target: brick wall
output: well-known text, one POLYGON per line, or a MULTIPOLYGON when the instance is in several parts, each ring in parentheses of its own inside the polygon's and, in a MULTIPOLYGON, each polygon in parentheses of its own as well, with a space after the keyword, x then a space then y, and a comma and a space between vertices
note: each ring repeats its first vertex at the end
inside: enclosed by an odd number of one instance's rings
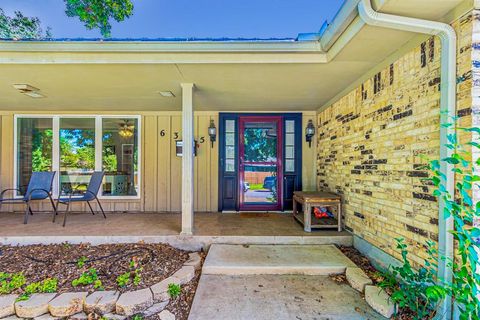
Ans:
MULTIPOLYGON (((427 239, 438 240, 438 203, 432 195, 432 186, 423 179, 429 175, 422 167, 425 162, 421 155, 433 158, 439 157, 440 44, 438 39, 431 38, 403 56, 357 88, 318 114, 318 127, 317 186, 319 190, 331 190, 343 195, 346 228, 395 257, 399 257, 394 238, 403 236, 411 246, 413 262, 419 263, 423 262, 424 250, 420 250, 427 239)), ((472 35, 474 14, 470 13, 451 23, 458 35, 458 78, 457 113, 462 117, 461 124, 472 125, 472 35)), ((463 135, 462 139, 470 138, 463 135)))

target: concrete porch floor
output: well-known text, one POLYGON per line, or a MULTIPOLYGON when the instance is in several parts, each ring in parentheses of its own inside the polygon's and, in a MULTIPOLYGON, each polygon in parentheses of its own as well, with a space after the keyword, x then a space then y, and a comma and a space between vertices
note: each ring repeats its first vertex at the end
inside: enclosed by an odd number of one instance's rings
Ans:
POLYGON ((23 214, 19 212, 0 213, 0 243, 10 244, 55 243, 67 241, 72 243, 87 242, 95 244, 118 242, 135 242, 139 241, 168 243, 180 248, 195 250, 213 243, 288 244, 329 244, 352 245, 352 238, 349 233, 332 230, 324 230, 307 233, 292 217, 290 213, 195 213, 195 232, 193 236, 183 236, 179 235, 181 228, 181 215, 173 213, 107 213, 107 220, 98 214, 94 216, 88 213, 70 213, 67 219, 66 227, 62 227, 63 213, 59 214, 56 223, 52 223, 52 215, 48 213, 36 213, 30 217, 27 225, 23 225, 23 214))

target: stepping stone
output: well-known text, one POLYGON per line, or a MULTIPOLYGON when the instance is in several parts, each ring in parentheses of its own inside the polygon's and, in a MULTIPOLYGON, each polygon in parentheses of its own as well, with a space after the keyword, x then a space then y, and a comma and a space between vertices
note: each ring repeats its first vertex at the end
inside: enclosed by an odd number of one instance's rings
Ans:
POLYGON ((1 318, 1 320, 23 320, 23 318, 20 318, 14 315, 10 315, 12 316, 8 316, 4 318, 1 318))
POLYGON ((149 317, 162 311, 163 311, 168 304, 169 302, 169 300, 153 304, 152 306, 142 313, 144 317, 149 317))
POLYGON ((341 274, 345 273, 346 267, 356 267, 356 265, 350 260, 337 248, 333 245, 242 245, 212 244, 209 251, 202 268, 202 275, 212 274, 221 275, 250 275, 273 274, 320 275, 341 274))
POLYGON ((115 291, 98 291, 93 293, 87 297, 84 304, 84 308, 85 312, 90 313, 94 312, 98 314, 104 314, 109 313, 115 311, 116 300, 117 301, 119 297, 119 292, 115 291))
MULTIPOLYGON (((53 316, 49 314, 45 314, 38 317, 35 317, 34 320, 53 320, 62 319, 58 317, 53 317, 53 316)), ((2 320, 4 320, 3 318, 2 320)))
POLYGON ((81 313, 77 313, 73 315, 68 318, 70 320, 86 320, 88 319, 88 315, 84 312, 79 312, 81 313))
POLYGON ((395 307, 390 297, 383 289, 376 286, 370 285, 365 286, 365 299, 368 304, 376 311, 384 317, 389 318, 393 315, 395 307))
POLYGON ((201 257, 199 253, 198 252, 194 252, 189 254, 189 258, 184 264, 184 266, 192 266, 196 269, 194 270, 199 270, 201 267, 201 257))
POLYGON ((372 280, 367 276, 361 268, 355 267, 350 267, 346 269, 346 278, 349 283, 351 287, 358 291, 363 293, 364 290, 366 285, 370 285, 372 284, 372 280))
POLYGON ((180 284, 180 283, 179 279, 175 278, 176 277, 171 276, 152 286, 150 288, 153 294, 153 296, 154 302, 158 302, 167 301, 170 299, 170 295, 168 293, 168 285, 172 283, 176 284, 180 284))
POLYGON ((183 284, 187 283, 192 280, 195 276, 195 268, 192 266, 183 266, 183 267, 173 274, 172 277, 177 278, 179 282, 179 284, 183 285, 183 284))
POLYGON ((28 300, 23 301, 19 301, 15 303, 15 311, 18 317, 25 318, 34 318, 44 314, 48 312, 48 305, 51 300, 55 298, 56 293, 38 293, 36 294, 32 294, 28 300))
POLYGON ((11 294, 9 295, 0 295, 0 318, 6 317, 15 314, 15 306, 14 308, 16 297, 17 299, 17 295, 11 294))
POLYGON ((107 313, 109 314, 105 314, 104 317, 105 318, 109 320, 123 320, 127 318, 126 316, 119 315, 111 313, 107 313))
POLYGON ((160 320, 175 320, 175 315, 171 313, 171 312, 167 310, 164 310, 158 314, 160 320))
POLYGON ((61 317, 67 317, 83 311, 83 305, 86 297, 88 293, 86 292, 71 292, 67 293, 63 293, 54 299, 49 303, 48 308, 52 316, 61 317))
POLYGON ((149 288, 139 290, 127 292, 122 294, 118 300, 116 304, 116 314, 130 316, 147 309, 153 305, 153 294, 149 288))

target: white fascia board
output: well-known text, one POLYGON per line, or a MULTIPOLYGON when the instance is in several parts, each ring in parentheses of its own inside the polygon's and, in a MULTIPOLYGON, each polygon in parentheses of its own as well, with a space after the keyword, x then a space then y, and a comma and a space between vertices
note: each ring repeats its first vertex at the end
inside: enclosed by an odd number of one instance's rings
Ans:
POLYGON ((142 53, 149 52, 153 53, 174 52, 225 52, 229 53, 244 52, 322 52, 318 41, 295 41, 290 41, 201 41, 194 41, 190 42, 186 41, 130 41, 107 42, 97 41, 70 41, 66 42, 42 41, 0 41, 0 52, 103 52, 129 52, 142 53))

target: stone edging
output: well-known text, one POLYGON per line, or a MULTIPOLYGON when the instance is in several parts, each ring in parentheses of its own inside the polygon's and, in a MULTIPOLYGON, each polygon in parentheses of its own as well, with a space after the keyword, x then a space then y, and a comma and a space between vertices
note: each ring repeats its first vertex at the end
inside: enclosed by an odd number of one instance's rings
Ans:
POLYGON ((197 252, 189 253, 189 259, 171 276, 148 288, 126 292, 120 295, 119 291, 96 291, 88 296, 88 292, 69 292, 60 294, 52 293, 45 293, 33 294, 28 300, 15 302, 18 295, 0 295, 0 320, 13 320, 21 318, 31 318, 39 320, 48 320, 68 317, 73 320, 86 320, 88 313, 94 312, 104 315, 107 319, 120 320, 132 315, 141 313, 145 316, 150 316, 158 313, 161 320, 174 320, 175 316, 167 310, 163 310, 169 302, 168 285, 172 283, 182 285, 192 280, 195 276, 195 271, 201 269, 201 255, 197 252))
POLYGON ((347 280, 351 287, 360 292, 364 293, 366 302, 377 312, 383 316, 390 319, 394 312, 395 308, 395 304, 391 300, 389 295, 381 288, 374 285, 372 281, 364 272, 361 268, 357 267, 347 267, 345 275, 347 280))

